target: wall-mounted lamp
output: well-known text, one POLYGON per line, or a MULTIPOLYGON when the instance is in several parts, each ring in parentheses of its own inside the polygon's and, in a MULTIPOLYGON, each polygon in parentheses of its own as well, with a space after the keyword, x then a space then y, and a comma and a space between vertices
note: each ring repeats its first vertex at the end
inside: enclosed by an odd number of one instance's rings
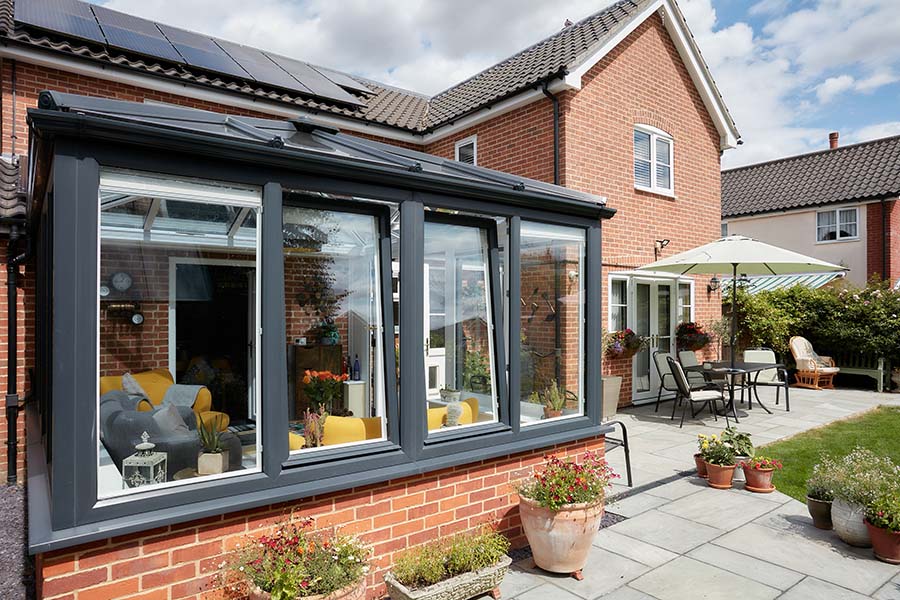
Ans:
POLYGON ((654 240, 654 254, 657 259, 663 249, 667 247, 670 243, 670 239, 663 239, 659 240, 654 240))
POLYGON ((714 292, 718 290, 720 286, 720 280, 714 275, 710 280, 707 286, 708 292, 714 292))

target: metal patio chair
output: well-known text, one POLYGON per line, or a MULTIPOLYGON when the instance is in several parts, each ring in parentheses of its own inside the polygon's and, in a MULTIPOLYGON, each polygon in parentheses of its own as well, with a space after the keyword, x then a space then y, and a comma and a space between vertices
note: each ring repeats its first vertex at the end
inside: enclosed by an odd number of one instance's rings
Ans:
MULTIPOLYGON (((789 379, 787 369, 780 367, 757 372, 750 383, 753 394, 759 403, 758 386, 776 387, 776 405, 780 404, 780 392, 783 387, 785 393, 786 411, 790 412, 789 395, 789 379)), ((773 350, 769 348, 759 347, 745 350, 744 355, 745 362, 773 364, 779 363, 773 350)))

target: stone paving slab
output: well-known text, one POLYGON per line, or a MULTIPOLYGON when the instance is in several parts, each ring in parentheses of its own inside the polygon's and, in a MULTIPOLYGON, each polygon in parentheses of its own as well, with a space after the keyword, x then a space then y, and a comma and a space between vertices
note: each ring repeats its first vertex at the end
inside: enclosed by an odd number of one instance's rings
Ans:
POLYGON ((691 598, 733 598, 738 597, 742 600, 772 600, 781 594, 780 590, 759 583, 742 576, 687 557, 680 557, 630 582, 629 586, 661 600, 683 600, 691 598))
POLYGON ((781 600, 868 600, 870 597, 858 593, 812 577, 807 577, 797 585, 781 596, 781 600))
MULTIPOLYGON (((638 576, 649 571, 651 567, 601 548, 594 546, 589 553, 588 564, 584 572, 584 579, 580 581, 576 580, 567 574, 558 574, 545 572, 533 566, 527 571, 534 574, 545 582, 585 600, 592 600, 621 587, 638 576)), ((556 596, 547 596, 544 600, 548 600, 556 596)), ((527 567, 527 563, 523 562, 523 567, 527 567)))
POLYGON ((612 552, 654 568, 678 557, 678 555, 663 548, 646 543, 619 533, 610 527, 600 531, 594 541, 594 545, 605 550, 612 552))
POLYGON ((724 531, 659 511, 654 509, 645 513, 634 519, 626 520, 611 527, 614 531, 679 554, 686 552, 721 535, 724 531))
POLYGON ((900 600, 900 572, 899 574, 875 593, 874 596, 877 600, 900 600))
POLYGON ((661 506, 658 510, 696 523, 700 523, 724 531, 731 530, 772 511, 776 505, 771 502, 759 498, 760 495, 749 493, 732 493, 708 487, 704 490, 661 506))
POLYGON ((792 587, 804 579, 805 575, 744 554, 709 544, 705 544, 688 553, 688 557, 713 565, 783 591, 792 587))
POLYGON ((604 600, 657 600, 654 597, 634 589, 629 586, 624 586, 608 594, 603 595, 601 598, 604 600))

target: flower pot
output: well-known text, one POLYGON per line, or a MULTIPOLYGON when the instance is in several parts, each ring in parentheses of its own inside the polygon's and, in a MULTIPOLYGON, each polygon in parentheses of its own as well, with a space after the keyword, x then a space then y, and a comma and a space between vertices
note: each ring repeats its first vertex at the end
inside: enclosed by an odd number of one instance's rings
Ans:
POLYGON ((900 564, 900 532, 894 532, 887 529, 876 527, 867 521, 864 521, 870 535, 875 556, 882 561, 891 564, 900 564))
POLYGON ((441 389, 439 392, 441 400, 448 403, 451 402, 459 402, 461 398, 461 391, 445 389, 441 389))
MULTIPOLYGON (((746 478, 744 472, 742 468, 736 468, 734 474, 733 480, 732 482, 734 485, 739 484, 746 484, 746 478)), ((750 460, 750 457, 742 455, 737 455, 739 456, 735 456, 735 464, 740 465, 744 462, 750 460)))
POLYGON ((623 378, 620 376, 602 376, 602 413, 601 417, 604 421, 610 419, 617 413, 618 403, 623 378))
POLYGON ((731 489, 732 483, 735 470, 735 465, 723 466, 713 464, 706 462, 706 466, 708 475, 708 485, 716 489, 731 489))
POLYGON ((850 545, 861 547, 871 547, 872 543, 870 534, 864 522, 865 510, 863 506, 849 503, 840 499, 834 499, 831 513, 834 530, 840 539, 850 545))
POLYGON ((694 458, 698 477, 706 479, 708 476, 706 464, 700 453, 695 453, 694 458))
POLYGON ((487 593, 499 599, 499 586, 505 576, 512 561, 510 557, 504 556, 497 564, 477 571, 462 574, 426 587, 410 590, 394 578, 392 573, 387 573, 384 578, 388 593, 392 600, 467 600, 487 593))
POLYGON ((562 415, 564 411, 560 410, 555 410, 545 406, 543 410, 544 410, 544 418, 549 419, 563 416, 562 415))
POLYGON ((580 579, 580 572, 586 564, 591 545, 599 529, 600 522, 604 513, 604 504, 603 500, 590 504, 577 504, 565 505, 557 511, 542 507, 530 499, 521 496, 519 506, 523 529, 532 551, 535 564, 543 570, 558 573, 570 573, 580 579))
POLYGON ((809 513, 813 520, 813 524, 817 528, 825 530, 829 530, 833 529, 832 516, 831 518, 832 508, 832 502, 812 498, 807 495, 806 500, 809 513))
POLYGON ((775 469, 755 469, 748 467, 743 467, 742 470, 745 477, 745 489, 757 493, 771 493, 776 489, 772 483, 772 479, 774 474, 775 469))
MULTIPOLYGON (((366 584, 365 577, 359 581, 326 595, 297 596, 298 600, 364 600, 366 593, 366 584)), ((249 594, 249 600, 271 600, 271 594, 258 588, 253 588, 249 594)))
MULTIPOLYGON (((463 413, 463 405, 458 399, 455 400, 450 400, 447 405, 446 420, 446 426, 450 427, 459 425, 459 420, 463 413)), ((459 392, 456 392, 458 397, 459 392)))
POLYGON ((218 453, 201 453, 198 458, 198 462, 197 471, 199 475, 205 475, 220 474, 226 472, 228 468, 228 449, 218 453))

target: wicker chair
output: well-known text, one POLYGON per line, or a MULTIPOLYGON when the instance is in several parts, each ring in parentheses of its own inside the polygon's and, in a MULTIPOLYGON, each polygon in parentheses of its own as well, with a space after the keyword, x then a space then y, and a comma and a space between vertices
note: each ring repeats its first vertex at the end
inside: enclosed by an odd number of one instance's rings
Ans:
POLYGON ((834 363, 832 357, 820 356, 816 353, 808 340, 799 336, 794 336, 789 340, 789 345, 797 366, 796 378, 798 387, 814 389, 833 389, 833 378, 840 370, 834 363))

